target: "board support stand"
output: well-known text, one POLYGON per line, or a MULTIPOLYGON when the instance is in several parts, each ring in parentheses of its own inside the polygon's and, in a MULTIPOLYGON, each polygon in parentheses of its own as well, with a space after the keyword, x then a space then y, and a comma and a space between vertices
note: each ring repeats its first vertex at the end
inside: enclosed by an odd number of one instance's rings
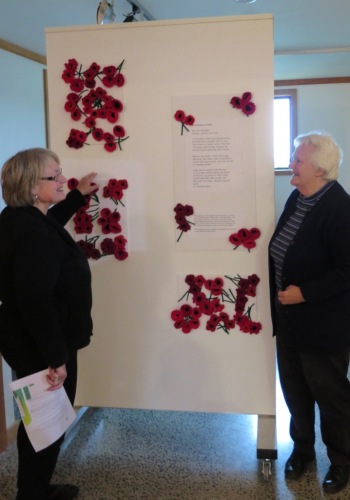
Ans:
POLYGON ((268 480, 272 474, 272 461, 277 459, 278 454, 277 449, 276 422, 276 415, 258 415, 257 449, 257 458, 262 460, 262 472, 265 480, 268 480))

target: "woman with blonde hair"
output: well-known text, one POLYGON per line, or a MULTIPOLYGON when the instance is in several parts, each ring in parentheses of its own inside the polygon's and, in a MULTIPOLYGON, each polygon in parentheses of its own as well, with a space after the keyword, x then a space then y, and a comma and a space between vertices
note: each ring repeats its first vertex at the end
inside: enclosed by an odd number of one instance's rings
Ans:
MULTIPOLYGON (((6 206, 0 216, 0 352, 19 379, 45 369, 50 390, 57 390, 64 386, 72 405, 75 397, 77 374, 77 350, 89 345, 92 332, 91 306, 92 302, 90 269, 87 261, 81 250, 64 227, 73 214, 86 203, 86 198, 97 186, 92 182, 97 174, 91 173, 82 178, 75 189, 66 196, 64 189, 65 180, 58 156, 48 149, 34 148, 19 152, 4 163, 1 174, 2 193, 6 206)), ((68 500, 77 497, 79 487, 70 484, 56 485, 50 484, 64 436, 42 451, 34 452, 22 422, 19 427, 17 436, 18 454, 17 500, 68 500)))

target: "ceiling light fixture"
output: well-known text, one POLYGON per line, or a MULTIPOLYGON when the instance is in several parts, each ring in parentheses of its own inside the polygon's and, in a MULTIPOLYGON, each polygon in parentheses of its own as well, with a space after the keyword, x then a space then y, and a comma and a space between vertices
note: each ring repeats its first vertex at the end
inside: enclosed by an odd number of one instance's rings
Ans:
MULTIPOLYGON (((106 24, 115 22, 116 16, 114 9, 114 0, 101 0, 98 5, 96 19, 97 24, 106 24)), ((138 0, 127 0, 131 7, 132 7, 132 11, 127 14, 123 14, 125 18, 123 22, 145 21, 143 20, 151 21, 155 19, 141 4, 138 0)))
POLYGON ((114 0, 106 1, 108 0, 102 0, 99 4, 97 10, 96 18, 97 24, 106 24, 113 23, 115 19, 116 16, 114 10, 114 0))
POLYGON ((132 8, 132 12, 128 13, 129 14, 124 15, 125 18, 123 22, 125 22, 124 23, 137 21, 136 17, 135 19, 136 14, 138 14, 141 12, 139 7, 137 7, 134 3, 130 2, 129 3, 131 4, 132 8))
POLYGON ((257 0, 234 0, 238 3, 242 3, 247 4, 253 3, 257 0))
POLYGON ((127 18, 122 22, 144 21, 151 21, 155 20, 155 18, 151 13, 147 11, 141 3, 140 1, 136 0, 127 0, 127 1, 131 6, 133 11, 128 14, 124 15, 127 18), (135 18, 135 15, 137 15, 137 18, 135 18))

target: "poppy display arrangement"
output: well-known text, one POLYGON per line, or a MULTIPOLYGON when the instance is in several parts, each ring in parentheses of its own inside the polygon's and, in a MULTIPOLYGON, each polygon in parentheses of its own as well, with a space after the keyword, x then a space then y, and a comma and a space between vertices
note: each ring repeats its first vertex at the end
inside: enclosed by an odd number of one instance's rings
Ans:
MULTIPOLYGON (((73 219, 75 234, 92 234, 94 230, 94 221, 98 224, 103 235, 111 234, 118 235, 111 238, 106 236, 102 239, 98 248, 97 244, 101 235, 85 236, 85 239, 78 240, 77 243, 82 249, 88 259, 98 260, 103 257, 113 255, 118 260, 122 261, 128 257, 128 253, 126 249, 127 243, 127 239, 122 235, 121 214, 113 205, 117 206, 120 204, 125 207, 122 201, 124 194, 124 190, 128 188, 128 184, 127 180, 110 179, 107 184, 103 189, 102 194, 103 198, 110 200, 113 209, 106 207, 100 209, 100 200, 96 191, 86 197, 86 202, 84 206, 78 210, 73 219)), ((78 184, 78 180, 74 178, 70 178, 67 184, 70 190, 75 189, 78 184)))
POLYGON ((256 240, 260 237, 261 233, 259 229, 254 227, 250 229, 244 228, 239 229, 238 232, 234 233, 229 236, 229 240, 232 245, 234 245, 234 251, 241 245, 248 250, 249 253, 251 248, 252 249, 256 247, 256 240))
POLYGON ((211 332, 222 331, 228 334, 237 326, 241 332, 249 334, 258 334, 262 327, 261 323, 252 320, 252 309, 255 303, 248 305, 249 298, 255 297, 257 288, 260 278, 255 274, 249 275, 246 279, 238 275, 234 277, 226 276, 206 279, 203 275, 190 275, 185 278, 188 289, 179 300, 187 302, 171 312, 171 318, 174 322, 174 328, 181 330, 184 334, 188 334, 193 330, 197 330, 204 318, 206 330, 211 332), (227 313, 227 306, 234 311, 232 315, 232 310, 227 313), (234 293, 232 289, 233 285, 236 289, 234 293), (191 297, 192 304, 188 303, 191 297))
POLYGON ((118 149, 122 150, 121 144, 129 138, 126 134, 125 128, 117 123, 124 108, 122 101, 107 93, 106 88, 123 87, 125 83, 125 76, 121 73, 125 59, 117 67, 113 65, 102 67, 94 61, 85 71, 82 67, 73 57, 65 63, 62 78, 70 87, 71 92, 67 95, 67 99, 64 106, 65 111, 70 114, 72 121, 80 122, 87 128, 83 130, 72 128, 66 143, 70 148, 79 149, 86 145, 89 135, 94 141, 104 143, 104 149, 108 152, 113 152, 118 149), (107 130, 99 125, 103 119, 111 127, 107 130))
POLYGON ((178 243, 180 239, 184 232, 191 230, 191 225, 196 225, 186 218, 194 214, 194 210, 192 206, 188 205, 184 205, 179 202, 174 208, 175 216, 175 220, 177 224, 177 227, 181 232, 177 239, 178 243))
POLYGON ((249 92, 244 92, 241 97, 237 96, 233 96, 230 101, 230 103, 234 109, 239 109, 248 117, 254 113, 256 109, 256 104, 251 101, 252 97, 252 93, 248 91, 249 92))
POLYGON ((195 122, 195 119, 193 115, 186 115, 186 113, 182 110, 177 110, 175 114, 174 115, 175 120, 181 123, 181 134, 182 136, 185 129, 188 133, 189 131, 190 130, 186 127, 188 126, 193 126, 195 122))

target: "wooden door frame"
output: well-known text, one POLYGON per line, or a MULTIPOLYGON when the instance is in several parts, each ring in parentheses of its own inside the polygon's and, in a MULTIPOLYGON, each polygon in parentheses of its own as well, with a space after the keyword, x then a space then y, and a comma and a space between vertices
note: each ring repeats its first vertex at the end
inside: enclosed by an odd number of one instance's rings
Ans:
POLYGON ((5 402, 4 394, 3 379, 2 358, 0 354, 0 453, 4 451, 6 449, 7 445, 7 430, 6 423, 5 402))

